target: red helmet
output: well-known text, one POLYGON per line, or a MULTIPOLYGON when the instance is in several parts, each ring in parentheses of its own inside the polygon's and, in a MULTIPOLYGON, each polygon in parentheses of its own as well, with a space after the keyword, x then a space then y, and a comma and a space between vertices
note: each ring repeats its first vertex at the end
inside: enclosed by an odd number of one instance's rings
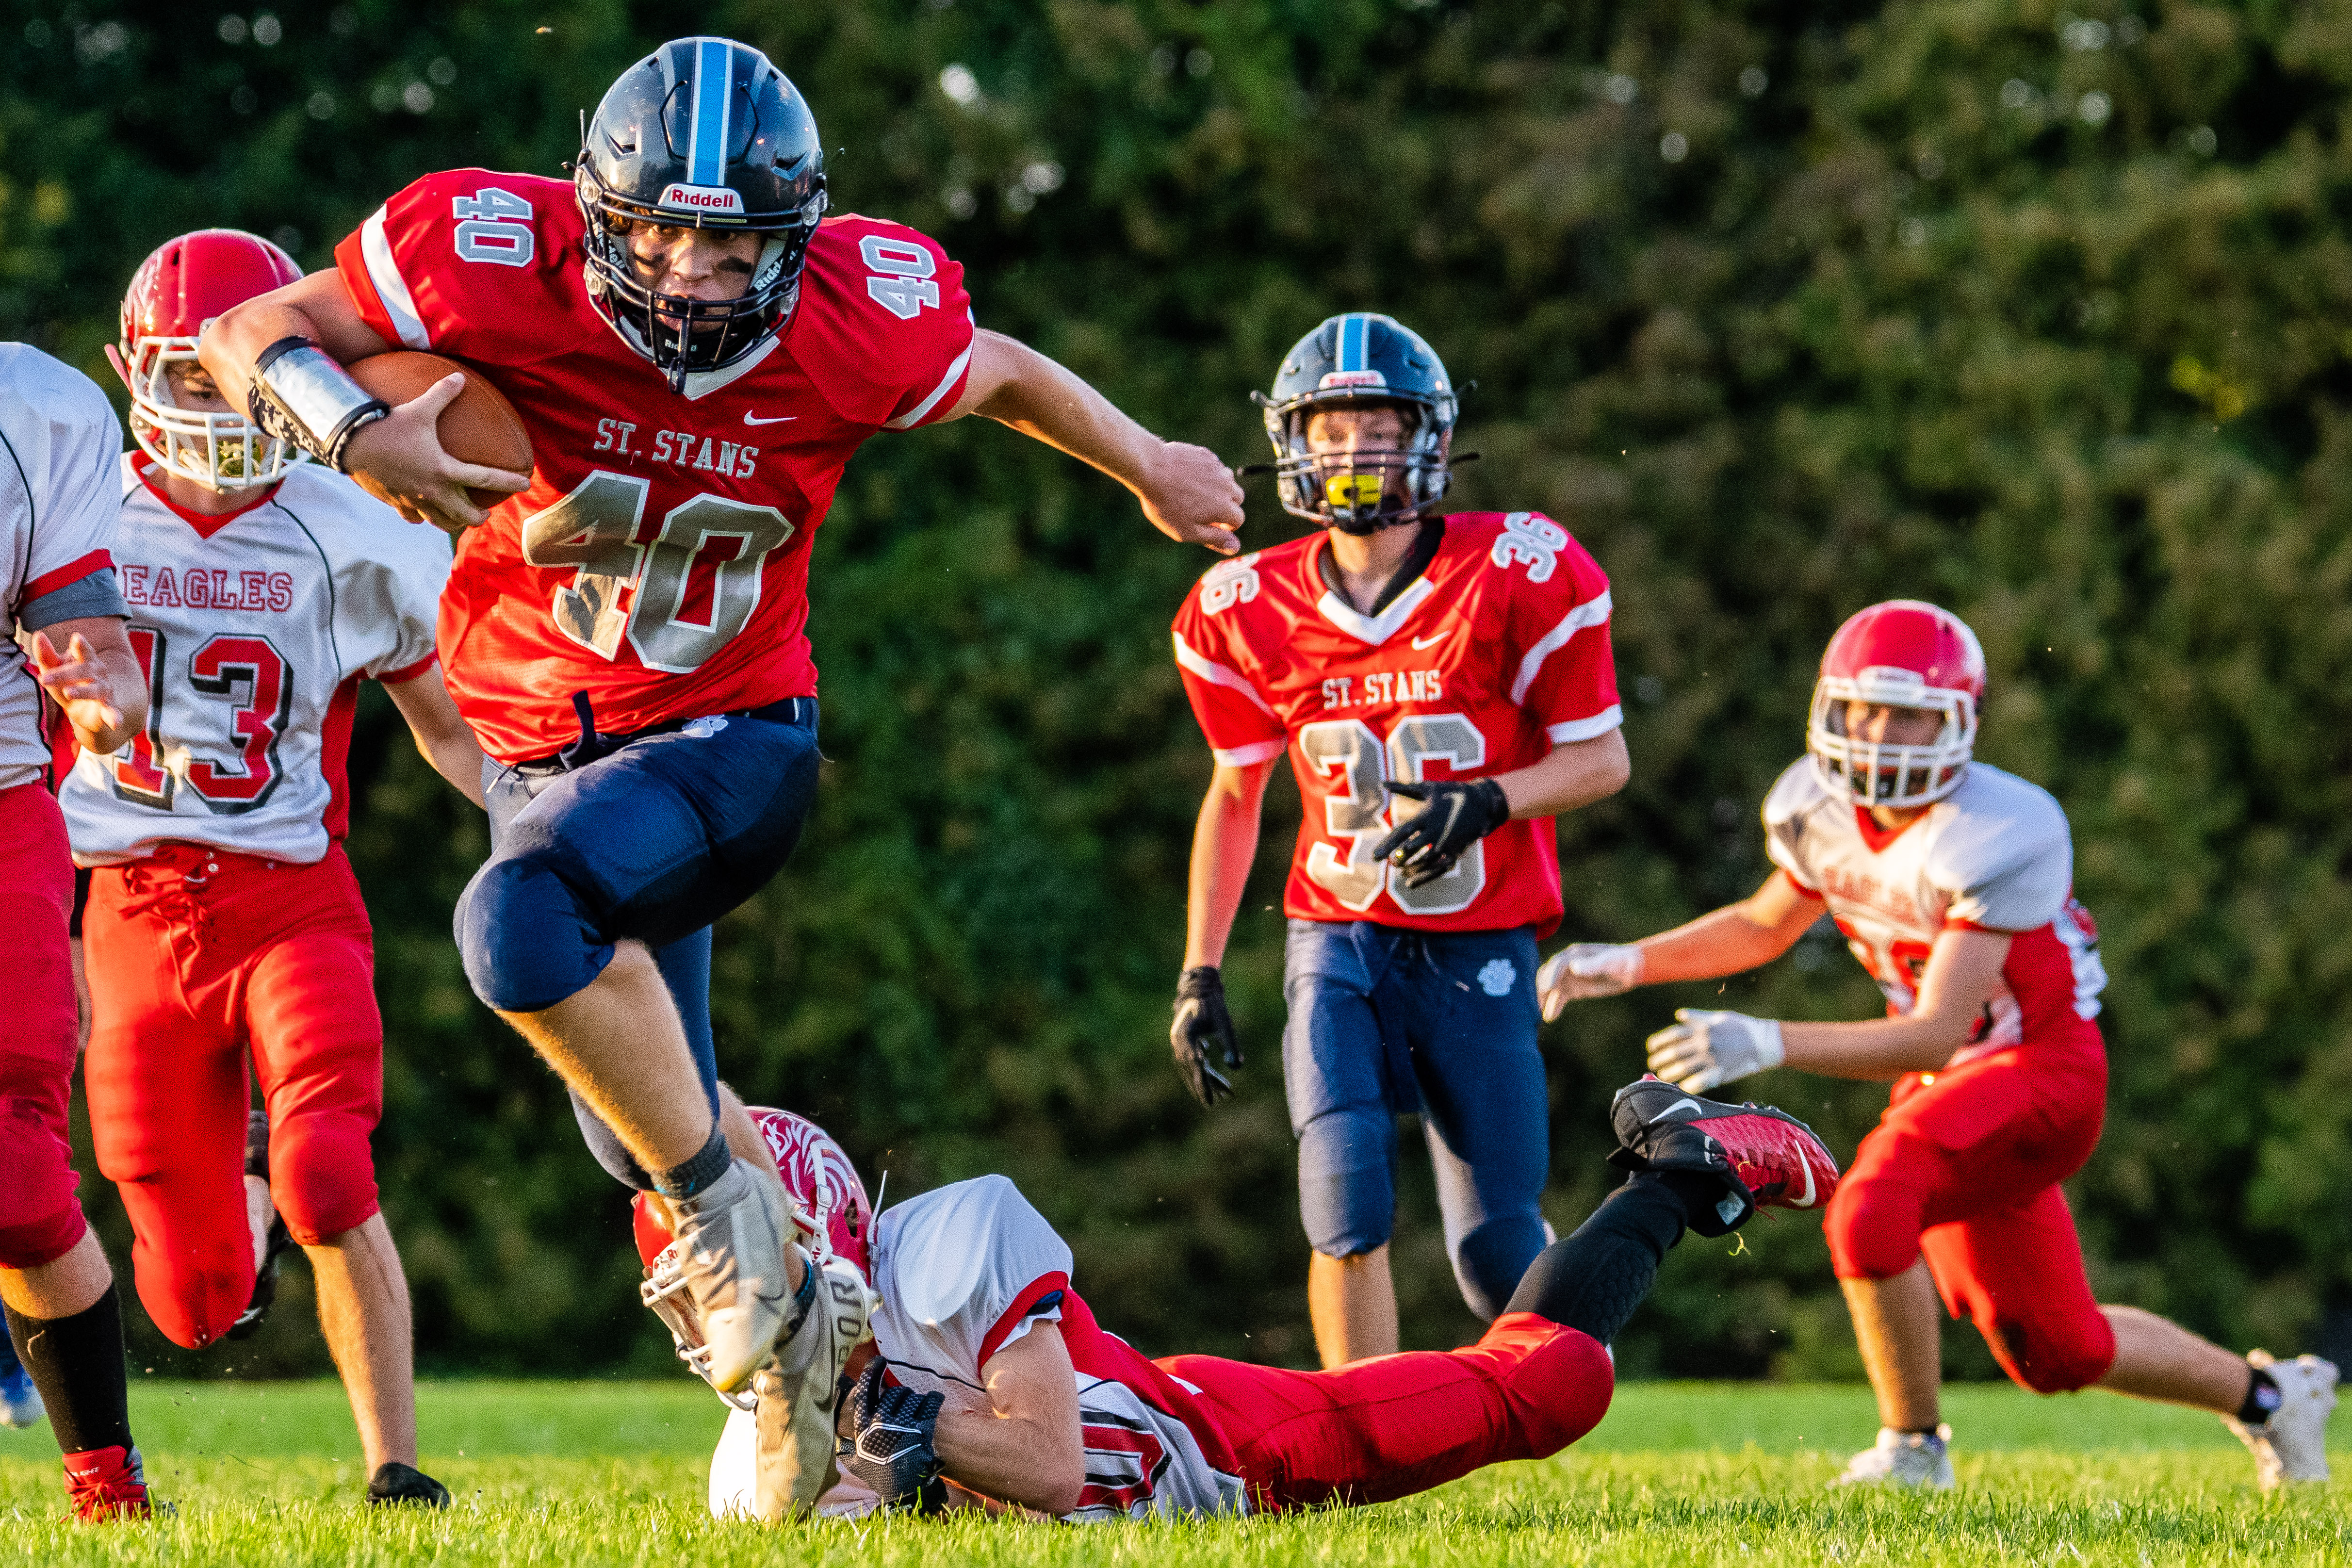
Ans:
POLYGON ((237 230, 207 228, 171 239, 152 252, 137 270, 122 302, 120 343, 108 349, 108 356, 130 390, 132 405, 131 430, 142 449, 169 471, 221 492, 274 483, 300 454, 251 426, 244 415, 177 408, 170 389, 167 366, 195 363, 198 336, 205 323, 240 303, 301 279, 301 269, 285 251, 264 238, 237 230))
MULTIPOLYGON (((747 1110, 766 1141, 798 1213, 802 1242, 816 1258, 841 1258, 871 1281, 872 1210, 861 1180, 839 1143, 813 1121, 788 1111, 757 1107, 747 1110)), ((633 1207, 633 1230, 642 1262, 652 1266, 673 1238, 640 1194, 633 1207)))
POLYGON ((1849 618, 1832 637, 1823 658, 1810 714, 1807 748, 1822 785, 1867 805, 1917 806, 1934 803, 1958 786, 1970 758, 1986 676, 1982 649, 1971 629, 1950 612, 1920 601, 1893 600, 1866 608, 1849 618), (1941 712, 1944 723, 1933 742, 1923 744, 1874 743, 1849 737, 1845 731, 1845 705, 1853 701, 1941 712))

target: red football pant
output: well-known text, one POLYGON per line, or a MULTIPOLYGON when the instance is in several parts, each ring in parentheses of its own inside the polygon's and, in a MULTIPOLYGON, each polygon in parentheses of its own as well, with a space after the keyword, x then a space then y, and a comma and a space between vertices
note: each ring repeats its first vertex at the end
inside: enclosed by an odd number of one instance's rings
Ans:
POLYGON ((1404 1352, 1313 1373, 1252 1365, 1208 1356, 1181 1355, 1155 1363, 1201 1392, 1198 1396, 1229 1441, 1255 1509, 1265 1511, 1339 1502, 1368 1505, 1426 1490, 1494 1463, 1549 1457, 1588 1433, 1604 1415, 1613 1393, 1613 1366, 1605 1350, 1587 1335, 1528 1312, 1501 1316, 1476 1344, 1449 1352, 1404 1352))
POLYGON ((363 1224, 379 1207, 368 1139, 382 1112, 382 1026, 373 994, 371 933, 358 887, 340 846, 315 866, 298 866, 176 845, 135 863, 96 870, 83 922, 85 966, 95 1017, 85 1077, 100 1170, 118 1184, 134 1230, 133 1265, 138 1294, 156 1325, 178 1345, 199 1348, 222 1335, 248 1304, 256 1270, 243 1180, 250 1056, 269 1120, 272 1198, 295 1240, 311 1246, 363 1224))
POLYGON ((64 824, 54 799, 42 784, 32 783, 0 792, 0 931, 7 934, 0 957, 0 1268, 21 1271, 56 1260, 79 1243, 88 1227, 75 1194, 79 1178, 70 1163, 68 1115, 79 1026, 68 937, 74 880, 64 824))
POLYGON ((1899 1079, 1880 1126, 1865 1138, 1828 1208, 1825 1226, 1836 1274, 1842 1279, 1883 1279, 1900 1275, 1923 1255, 1949 1311, 1972 1320, 2005 1372, 2019 1384, 2040 1393, 2069 1392, 2097 1383, 2114 1363, 2115 1334, 2092 1296, 2077 1236, 2058 1183, 2078 1171, 2095 1146, 2103 1122, 2107 1065, 2095 1030, 2083 1040, 2028 1044, 1997 1052, 1948 1070, 1899 1079))

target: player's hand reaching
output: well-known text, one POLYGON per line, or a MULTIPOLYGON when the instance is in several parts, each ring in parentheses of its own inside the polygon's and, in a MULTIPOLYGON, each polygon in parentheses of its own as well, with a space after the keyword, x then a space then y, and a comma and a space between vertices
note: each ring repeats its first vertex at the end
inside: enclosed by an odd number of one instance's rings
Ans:
POLYGON ((1786 1058, 1780 1022, 1730 1012, 1683 1008, 1676 1011, 1677 1023, 1649 1037, 1646 1045, 1650 1070, 1687 1092, 1703 1094, 1723 1084, 1780 1066, 1786 1058))
POLYGON ((944 1489, 938 1485, 942 1467, 935 1448, 936 1424, 945 1398, 938 1391, 919 1394, 910 1388, 885 1383, 885 1363, 877 1355, 861 1376, 845 1405, 852 1431, 835 1455, 838 1467, 875 1491, 885 1510, 909 1509, 930 1512, 944 1503, 944 1489))
POLYGON ((458 461, 445 451, 438 437, 439 414, 463 392, 467 380, 461 373, 443 377, 418 396, 352 433, 341 457, 355 481, 410 521, 433 523, 454 534, 480 524, 488 514, 467 495, 469 488, 512 493, 529 488, 530 476, 458 461))
POLYGON ((1601 943, 1573 943, 1554 953, 1539 969, 1536 986, 1544 1021, 1556 1021, 1570 1001, 1600 998, 1622 994, 1640 984, 1644 966, 1643 952, 1638 946, 1601 943))
POLYGON ((1391 793, 1426 804, 1423 809, 1392 828, 1372 849, 1374 859, 1391 860, 1403 871, 1405 887, 1417 888, 1447 873, 1469 847, 1510 819, 1510 805, 1501 786, 1491 778, 1468 781, 1390 782, 1383 786, 1391 793))
POLYGON ((1227 1069, 1241 1068, 1244 1058, 1223 994, 1220 969, 1211 964, 1186 969, 1180 982, 1171 1034, 1171 1046, 1178 1068, 1194 1096, 1206 1108, 1233 1093, 1231 1082, 1210 1063, 1213 1048, 1227 1069))
POLYGON ((127 651, 121 660, 110 660, 79 631, 71 632, 61 652, 45 631, 33 633, 28 651, 37 679, 64 712, 81 746, 98 755, 109 755, 127 742, 145 720, 144 692, 134 668, 119 668, 129 663, 127 651))
POLYGON ((1135 489, 1147 519, 1160 531, 1178 542, 1201 544, 1224 555, 1235 554, 1241 547, 1236 531, 1244 523, 1243 491, 1232 470, 1214 453, 1196 445, 1163 441, 1152 463, 1135 489))

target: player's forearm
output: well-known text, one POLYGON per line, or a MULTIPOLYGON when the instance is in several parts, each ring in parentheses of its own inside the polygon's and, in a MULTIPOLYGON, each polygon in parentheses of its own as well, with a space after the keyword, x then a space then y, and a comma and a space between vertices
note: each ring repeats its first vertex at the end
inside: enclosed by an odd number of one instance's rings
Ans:
POLYGON ((1719 909, 1668 931, 1643 940, 1637 944, 1643 952, 1641 982, 1645 984, 1719 978, 1741 973, 1773 961, 1787 952, 1801 935, 1811 918, 1771 923, 1757 920, 1745 901, 1719 909))
POLYGON ((1249 769, 1220 769, 1203 800, 1192 842, 1188 887, 1187 924, 1184 968, 1221 964, 1258 847, 1262 798, 1270 763, 1249 769))
MULTIPOLYGON (((984 331, 977 334, 1001 369, 994 386, 969 405, 969 411, 984 415, 1107 473, 1140 495, 1147 489, 1150 467, 1165 445, 1073 372, 1013 339, 984 331)), ((975 365, 982 362, 982 344, 975 343, 975 365)))
POLYGON ((1622 730, 1613 730, 1590 740, 1558 744, 1538 763, 1495 777, 1510 805, 1512 818, 1555 816, 1587 805, 1620 792, 1630 778, 1630 762, 1622 730))
POLYGON ((990 1407, 950 1406, 940 1411, 932 1439, 947 1479, 976 1493, 1052 1516, 1066 1513, 1077 1506, 1085 1480, 1083 1454, 1075 1430, 1056 1432, 1039 1420, 1004 1415, 990 1407))
POLYGON ((254 363, 265 349, 287 337, 301 337, 319 343, 331 356, 345 364, 385 351, 391 346, 365 324, 339 273, 330 268, 229 309, 205 327, 198 346, 199 362, 213 375, 231 406, 242 410, 248 405, 254 363))
POLYGON ((1832 1077, 1875 1081, 1892 1079, 1908 1072, 1938 1070, 1969 1040, 1975 1016, 1914 1016, 1846 1023, 1782 1022, 1781 1032, 1787 1067, 1832 1077))

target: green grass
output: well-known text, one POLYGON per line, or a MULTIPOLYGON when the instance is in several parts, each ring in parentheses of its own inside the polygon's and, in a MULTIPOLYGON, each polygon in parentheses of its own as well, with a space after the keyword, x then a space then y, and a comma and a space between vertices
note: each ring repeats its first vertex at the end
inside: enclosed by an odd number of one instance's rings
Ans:
POLYGON ((911 1565, 982 1564, 1286 1565, 1563 1563, 2352 1563, 2352 1516, 2337 1486, 2266 1500, 2252 1489, 2251 1461, 2211 1417, 2095 1394, 2038 1401, 2006 1387, 1960 1386, 1948 1395, 1962 1487, 1934 1499, 1832 1493, 1824 1484, 1875 1428, 1866 1391, 1843 1386, 1628 1384, 1596 1434, 1553 1461, 1498 1468, 1428 1496, 1379 1508, 1290 1518, 1072 1531, 975 1521, 894 1521, 768 1528, 712 1522, 703 1510, 704 1465, 724 1413, 698 1385, 667 1384, 436 1384, 420 1391, 425 1465, 460 1494, 452 1514, 380 1517, 360 1506, 363 1477, 341 1390, 330 1383, 141 1384, 133 1414, 153 1479, 182 1506, 174 1521, 98 1531, 66 1523, 49 1431, 0 1432, 0 1560, 58 1563, 625 1563, 911 1565))

